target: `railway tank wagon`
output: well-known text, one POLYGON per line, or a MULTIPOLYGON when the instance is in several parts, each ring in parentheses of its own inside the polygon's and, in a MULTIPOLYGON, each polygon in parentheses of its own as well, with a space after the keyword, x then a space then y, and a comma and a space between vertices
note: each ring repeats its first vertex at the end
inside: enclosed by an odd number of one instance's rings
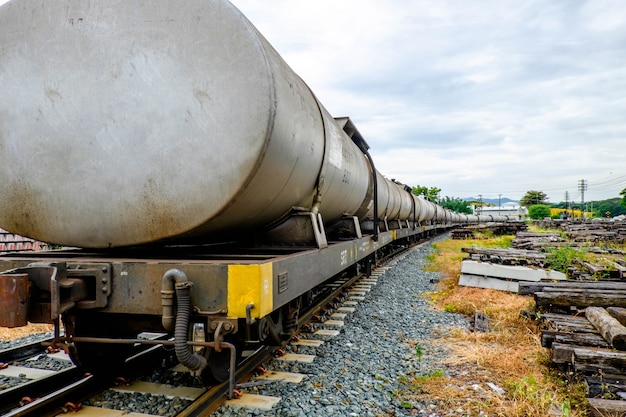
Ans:
POLYGON ((66 248, 55 251, 0 255, 0 310, 12 312, 0 316, 0 325, 14 327, 29 321, 62 323, 75 361, 97 371, 110 370, 128 354, 127 344, 105 345, 109 338, 133 340, 144 330, 175 335, 177 356, 184 365, 211 381, 232 378, 231 359, 247 345, 261 342, 278 344, 293 332, 299 316, 324 290, 324 284, 348 270, 367 269, 382 251, 417 240, 442 229, 479 220, 470 216, 460 216, 411 193, 409 187, 385 178, 375 167, 365 140, 349 118, 333 118, 311 91, 245 17, 226 0, 186 0, 154 3, 135 0, 80 1, 76 0, 12 0, 0 7, 0 198, 0 228, 66 248), (187 345, 191 335, 210 346, 192 355, 187 345))

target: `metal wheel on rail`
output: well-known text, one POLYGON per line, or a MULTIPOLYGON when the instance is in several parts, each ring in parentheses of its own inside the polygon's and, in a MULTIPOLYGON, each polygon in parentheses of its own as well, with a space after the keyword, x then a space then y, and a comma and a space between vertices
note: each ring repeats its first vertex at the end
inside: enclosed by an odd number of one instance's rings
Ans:
MULTIPOLYGON (((207 366, 201 374, 201 381, 207 386, 213 386, 224 382, 228 380, 230 373, 230 352, 227 350, 223 350, 219 352, 207 347, 205 355, 207 362, 207 366)), ((238 349, 237 362, 239 362, 240 356, 240 349, 238 349)))
POLYGON ((283 331, 283 315, 281 310, 278 310, 262 318, 257 321, 258 335, 259 341, 263 344, 276 346, 281 344, 281 334, 283 331))

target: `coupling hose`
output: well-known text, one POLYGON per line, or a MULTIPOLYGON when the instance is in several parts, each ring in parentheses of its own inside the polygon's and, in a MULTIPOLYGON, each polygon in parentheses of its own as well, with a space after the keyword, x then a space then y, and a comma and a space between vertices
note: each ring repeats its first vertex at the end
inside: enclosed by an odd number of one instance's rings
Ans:
POLYGON ((179 362, 195 373, 201 372, 207 365, 207 361, 202 355, 196 354, 192 354, 187 345, 188 335, 189 321, 191 313, 191 302, 190 291, 192 283, 188 281, 186 275, 181 271, 177 269, 171 269, 164 274, 162 282, 162 292, 164 312, 164 327, 172 322, 169 322, 173 316, 173 307, 171 301, 168 297, 172 287, 175 287, 177 306, 177 311, 175 315, 174 344, 176 356, 179 362))
POLYGON ((192 354, 187 345, 189 321, 191 310, 190 293, 191 283, 187 282, 176 283, 176 292, 178 308, 177 307, 176 323, 174 336, 175 346, 175 351, 178 361, 193 372, 200 372, 206 367, 207 363, 206 359, 202 356, 198 354, 192 354))

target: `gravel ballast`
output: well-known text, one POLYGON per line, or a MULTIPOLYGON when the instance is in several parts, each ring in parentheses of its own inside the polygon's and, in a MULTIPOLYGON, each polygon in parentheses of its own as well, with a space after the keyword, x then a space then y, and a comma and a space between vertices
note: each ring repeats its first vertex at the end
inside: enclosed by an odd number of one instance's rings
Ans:
POLYGON ((17 347, 36 342, 41 342, 54 337, 54 332, 46 332, 44 333, 36 333, 26 336, 19 338, 4 341, 0 341, 0 351, 17 347))
POLYGON ((316 354, 312 364, 286 362, 274 359, 268 365, 268 370, 304 373, 307 377, 299 384, 278 383, 244 390, 249 393, 282 397, 281 401, 270 410, 239 409, 228 405, 220 408, 216 414, 223 417, 246 416, 357 416, 412 415, 435 417, 435 404, 402 401, 395 394, 400 390, 407 390, 403 382, 414 375, 430 375, 444 370, 439 362, 446 353, 446 349, 431 341, 453 328, 469 328, 469 322, 464 316, 435 310, 423 293, 435 290, 440 274, 423 270, 432 249, 432 241, 414 248, 397 260, 378 278, 378 282, 358 305, 353 313, 348 314, 338 336, 328 339, 318 348, 288 346, 287 353, 316 354))
MULTIPOLYGON (((446 370, 440 362, 447 353, 445 347, 432 341, 454 328, 469 329, 469 321, 464 316, 435 310, 424 294, 435 290, 440 273, 424 271, 428 256, 433 250, 431 241, 412 249, 388 265, 376 271, 377 284, 354 307, 354 312, 347 313, 343 326, 333 327, 326 324, 317 324, 312 327, 340 330, 339 336, 320 337, 304 332, 301 337, 326 341, 318 348, 288 345, 287 353, 316 355, 312 363, 289 362, 278 359, 271 360, 267 365, 267 370, 301 373, 306 375, 300 384, 279 382, 243 389, 246 393, 280 397, 280 401, 269 410, 242 408, 224 405, 213 414, 222 417, 257 416, 291 416, 295 417, 334 416, 388 416, 405 415, 438 417, 437 404, 426 401, 404 400, 397 393, 408 389, 406 383, 414 376, 440 374, 446 370)), ((121 393, 110 390, 88 400, 86 404, 129 411, 137 411, 157 415, 174 415, 189 402, 184 400, 144 394, 121 393)), ((167 371, 153 373, 151 381, 176 385, 181 385, 181 375, 167 371)))

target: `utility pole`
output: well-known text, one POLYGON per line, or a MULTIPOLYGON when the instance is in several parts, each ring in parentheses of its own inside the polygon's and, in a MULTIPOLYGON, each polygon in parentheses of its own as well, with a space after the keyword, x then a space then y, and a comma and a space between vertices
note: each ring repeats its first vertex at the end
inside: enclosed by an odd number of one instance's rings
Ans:
POLYGON ((565 193, 565 201, 566 205, 565 208, 565 212, 566 216, 565 216, 567 219, 567 215, 569 206, 569 193, 567 190, 565 193))
POLYGON ((581 207, 582 213, 581 217, 584 217, 584 192, 587 190, 588 186, 587 181, 583 179, 580 179, 578 183, 578 190, 580 191, 581 195, 581 207))
POLYGON ((499 192, 498 197, 499 195, 498 202, 498 216, 500 216, 501 212, 500 214, 501 204, 501 195, 499 192))

